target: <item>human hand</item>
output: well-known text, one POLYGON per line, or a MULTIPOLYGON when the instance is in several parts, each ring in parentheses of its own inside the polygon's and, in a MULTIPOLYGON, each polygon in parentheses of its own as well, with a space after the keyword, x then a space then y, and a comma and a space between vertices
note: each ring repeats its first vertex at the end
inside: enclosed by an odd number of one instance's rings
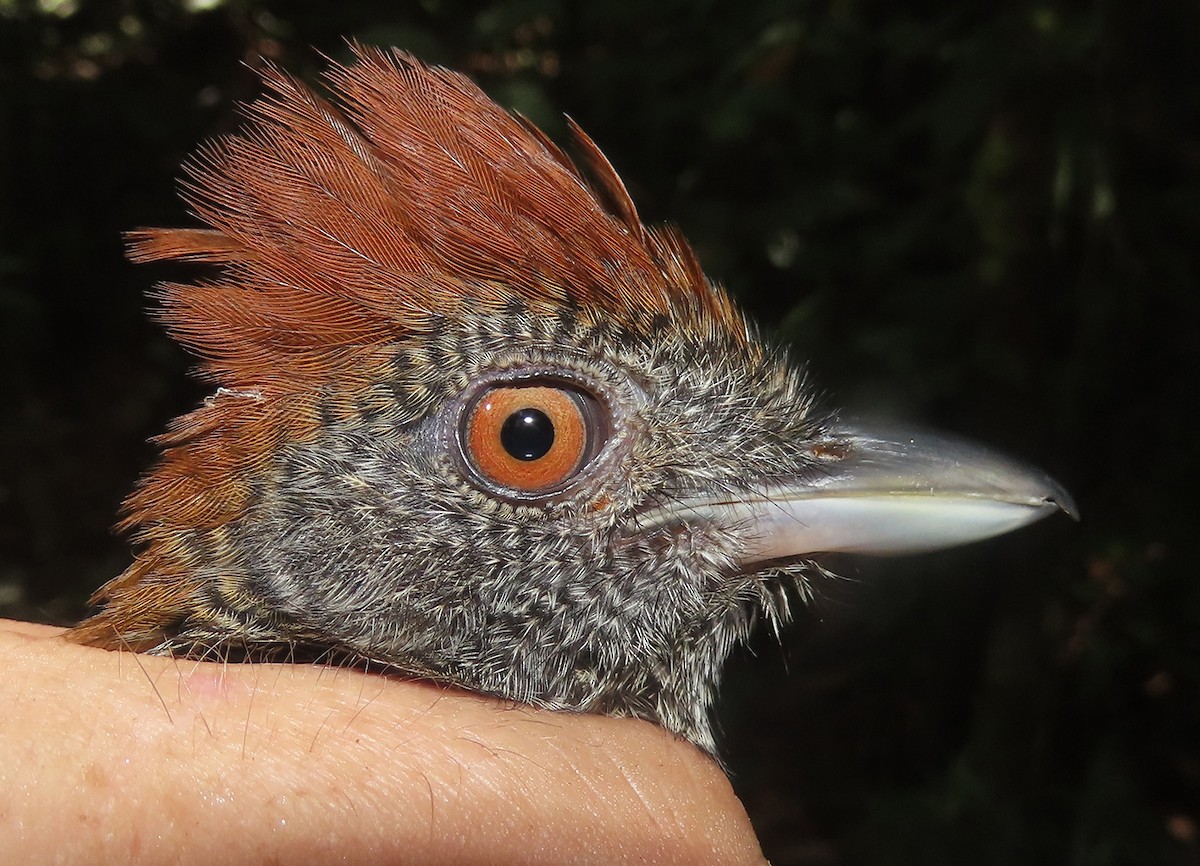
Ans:
POLYGON ((764 863, 748 819, 721 770, 696 748, 641 720, 560 714, 362 672, 305 665, 218 664, 105 651, 63 642, 59 629, 0 619, 0 846, 12 863, 357 863, 483 864, 584 863, 764 863))

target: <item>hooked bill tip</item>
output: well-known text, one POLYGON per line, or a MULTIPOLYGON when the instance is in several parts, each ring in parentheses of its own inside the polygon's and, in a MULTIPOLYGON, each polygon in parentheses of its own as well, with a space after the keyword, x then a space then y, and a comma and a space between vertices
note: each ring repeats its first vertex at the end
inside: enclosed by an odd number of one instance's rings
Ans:
POLYGON ((736 496, 699 497, 649 512, 639 522, 643 525, 707 520, 736 529, 745 541, 737 557, 745 564, 834 552, 891 555, 926 552, 998 536, 1061 511, 1078 520, 1078 509, 1068 491, 1044 472, 986 448, 959 439, 922 432, 883 432, 864 427, 844 428, 805 446, 813 459, 804 475, 790 482, 765 485, 736 496))

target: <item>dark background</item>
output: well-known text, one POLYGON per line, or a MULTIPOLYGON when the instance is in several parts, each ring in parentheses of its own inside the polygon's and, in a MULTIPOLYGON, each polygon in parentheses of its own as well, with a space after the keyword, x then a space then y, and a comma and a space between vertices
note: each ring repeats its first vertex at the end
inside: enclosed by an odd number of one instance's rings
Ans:
POLYGON ((204 395, 184 374, 190 361, 144 318, 144 290, 163 273, 122 261, 121 230, 188 222, 174 191, 178 164, 200 139, 238 127, 237 101, 252 98, 262 55, 312 79, 323 64, 316 50, 345 59, 343 36, 403 47, 473 74, 500 103, 523 110, 562 141, 566 110, 588 130, 620 170, 646 217, 679 222, 710 271, 811 363, 817 382, 853 411, 917 421, 987 441, 1048 468, 1078 497, 1083 523, 1058 518, 1005 538, 942 554, 892 561, 842 560, 780 645, 765 635, 734 661, 721 714, 732 777, 775 864, 1033 864, 1200 863, 1200 584, 1191 561, 1196 537, 1197 260, 1200 243, 1200 4, 1024 0, 985 2, 634 2, 332 2, 0 0, 0 613, 60 623, 78 616, 90 591, 123 568, 129 552, 110 530, 119 501, 154 454, 144 440, 204 395))

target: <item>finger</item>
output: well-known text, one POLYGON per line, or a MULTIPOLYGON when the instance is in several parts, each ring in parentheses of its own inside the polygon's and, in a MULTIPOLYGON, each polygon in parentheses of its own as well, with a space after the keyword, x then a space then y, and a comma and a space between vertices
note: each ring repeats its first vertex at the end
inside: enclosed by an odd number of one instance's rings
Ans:
POLYGON ((5 826, 22 828, 14 842, 29 863, 49 849, 69 862, 237 862, 241 861, 489 863, 762 862, 748 819, 720 770, 698 751, 644 722, 552 713, 355 671, 296 665, 223 665, 114 653, 66 644, 46 629, 15 627, 0 632, 0 658, 8 674, 0 689, 0 739, 21 746, 0 752, 0 775, 10 793, 5 826), (62 834, 64 823, 91 831, 62 834))

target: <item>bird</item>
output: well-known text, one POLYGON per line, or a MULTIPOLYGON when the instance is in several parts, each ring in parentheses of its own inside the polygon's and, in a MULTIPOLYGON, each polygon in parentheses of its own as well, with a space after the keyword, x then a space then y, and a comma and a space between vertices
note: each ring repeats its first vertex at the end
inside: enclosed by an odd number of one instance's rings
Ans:
POLYGON ((572 156, 529 121, 496 105, 469 78, 401 51, 352 44, 353 59, 327 67, 321 93, 270 64, 241 131, 202 146, 184 168, 183 198, 200 227, 141 229, 127 235, 131 260, 193 263, 205 276, 155 287, 156 318, 194 356, 211 395, 155 439, 162 452, 124 503, 118 528, 132 537, 133 563, 91 598, 96 611, 68 633, 78 644, 202 659, 333 659, 552 710, 645 718, 715 756, 713 708, 728 654, 758 627, 780 628, 809 596, 823 553, 903 554, 986 538, 1075 507, 1068 493, 1045 473, 962 440, 844 420, 819 396, 800 363, 750 322, 722 286, 709 279, 678 229, 644 224, 627 189, 597 145, 569 118, 572 156))

